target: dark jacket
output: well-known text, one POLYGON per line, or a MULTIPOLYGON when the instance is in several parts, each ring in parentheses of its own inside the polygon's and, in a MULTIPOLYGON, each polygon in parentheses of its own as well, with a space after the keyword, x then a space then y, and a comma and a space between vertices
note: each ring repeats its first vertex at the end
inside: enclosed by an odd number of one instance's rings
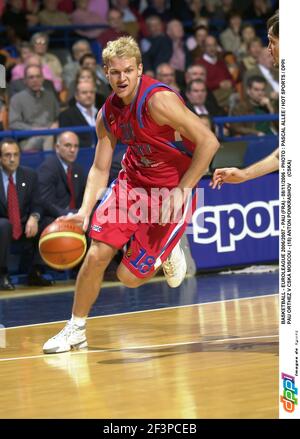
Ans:
MULTIPOLYGON (((58 120, 59 120, 59 127, 85 126, 89 126, 86 120, 76 105, 70 107, 66 110, 60 113, 58 120)), ((88 132, 84 133, 77 133, 80 141, 80 147, 90 147, 95 145, 95 136, 91 133, 88 132)))
MULTIPOLYGON (((56 155, 52 155, 47 157, 43 163, 37 168, 42 203, 45 215, 55 218, 66 214, 70 212, 69 206, 70 200, 70 192, 68 186, 66 173, 60 161, 56 155)), ((86 176, 82 167, 75 162, 72 166, 72 172, 76 203, 76 210, 81 206, 86 183, 86 176)))
MULTIPOLYGON (((36 171, 27 167, 19 166, 16 172, 16 187, 19 203, 21 219, 23 226, 27 221, 29 217, 32 213, 38 213, 42 216, 43 211, 42 207, 38 182, 38 177, 36 171)), ((0 218, 7 218, 7 201, 4 190, 2 175, 2 171, 0 169, 0 218)))

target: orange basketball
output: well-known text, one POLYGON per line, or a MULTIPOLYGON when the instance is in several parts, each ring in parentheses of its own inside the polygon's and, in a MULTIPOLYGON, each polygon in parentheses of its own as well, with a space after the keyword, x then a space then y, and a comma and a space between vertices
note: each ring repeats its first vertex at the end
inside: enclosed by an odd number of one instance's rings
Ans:
POLYGON ((70 221, 64 221, 56 220, 47 227, 45 228, 40 237, 39 244, 39 248, 40 254, 45 263, 51 267, 60 270, 64 270, 69 269, 77 265, 83 258, 85 254, 87 245, 84 233, 80 228, 70 221))

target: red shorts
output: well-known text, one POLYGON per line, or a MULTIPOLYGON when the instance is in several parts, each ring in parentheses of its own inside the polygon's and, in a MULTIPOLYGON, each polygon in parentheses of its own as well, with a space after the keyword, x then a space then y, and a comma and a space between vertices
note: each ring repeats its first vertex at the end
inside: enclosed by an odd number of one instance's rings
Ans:
POLYGON ((90 231, 90 237, 95 240, 103 242, 117 249, 121 249, 128 243, 126 252, 121 262, 137 277, 144 278, 153 274, 167 258, 172 250, 178 242, 183 234, 194 210, 195 204, 195 198, 190 197, 189 203, 186 203, 182 217, 180 221, 160 226, 151 216, 151 212, 155 219, 159 211, 159 207, 153 209, 153 196, 150 201, 150 194, 144 189, 139 190, 131 187, 122 173, 117 180, 115 180, 105 194, 93 216, 90 231))

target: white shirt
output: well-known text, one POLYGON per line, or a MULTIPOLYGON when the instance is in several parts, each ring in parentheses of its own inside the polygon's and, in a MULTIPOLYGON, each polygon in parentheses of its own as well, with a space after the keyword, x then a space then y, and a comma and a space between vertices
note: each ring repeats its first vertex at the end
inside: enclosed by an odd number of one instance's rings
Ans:
POLYGON ((87 122, 89 126, 91 126, 95 127, 96 125, 96 116, 98 111, 97 110, 95 106, 93 106, 88 109, 87 108, 82 106, 80 103, 76 102, 76 105, 79 110, 87 122))

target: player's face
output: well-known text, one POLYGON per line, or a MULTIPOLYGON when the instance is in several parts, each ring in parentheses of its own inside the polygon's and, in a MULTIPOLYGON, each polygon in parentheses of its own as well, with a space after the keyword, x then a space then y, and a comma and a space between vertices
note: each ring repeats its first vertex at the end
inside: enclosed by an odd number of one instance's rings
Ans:
POLYGON ((110 60, 109 65, 105 69, 107 77, 111 86, 113 90, 119 98, 121 98, 126 105, 130 103, 134 99, 139 83, 140 77, 142 74, 142 64, 137 66, 135 57, 129 58, 119 58, 115 57, 110 60))
POLYGON ((19 165, 20 161, 20 152, 19 148, 17 144, 14 144, 4 143, 1 148, 0 163, 2 167, 7 174, 11 174, 15 172, 19 165))
POLYGON ((271 31, 268 34, 269 43, 268 45, 268 49, 273 59, 274 65, 277 66, 279 65, 279 39, 273 35, 271 31))

